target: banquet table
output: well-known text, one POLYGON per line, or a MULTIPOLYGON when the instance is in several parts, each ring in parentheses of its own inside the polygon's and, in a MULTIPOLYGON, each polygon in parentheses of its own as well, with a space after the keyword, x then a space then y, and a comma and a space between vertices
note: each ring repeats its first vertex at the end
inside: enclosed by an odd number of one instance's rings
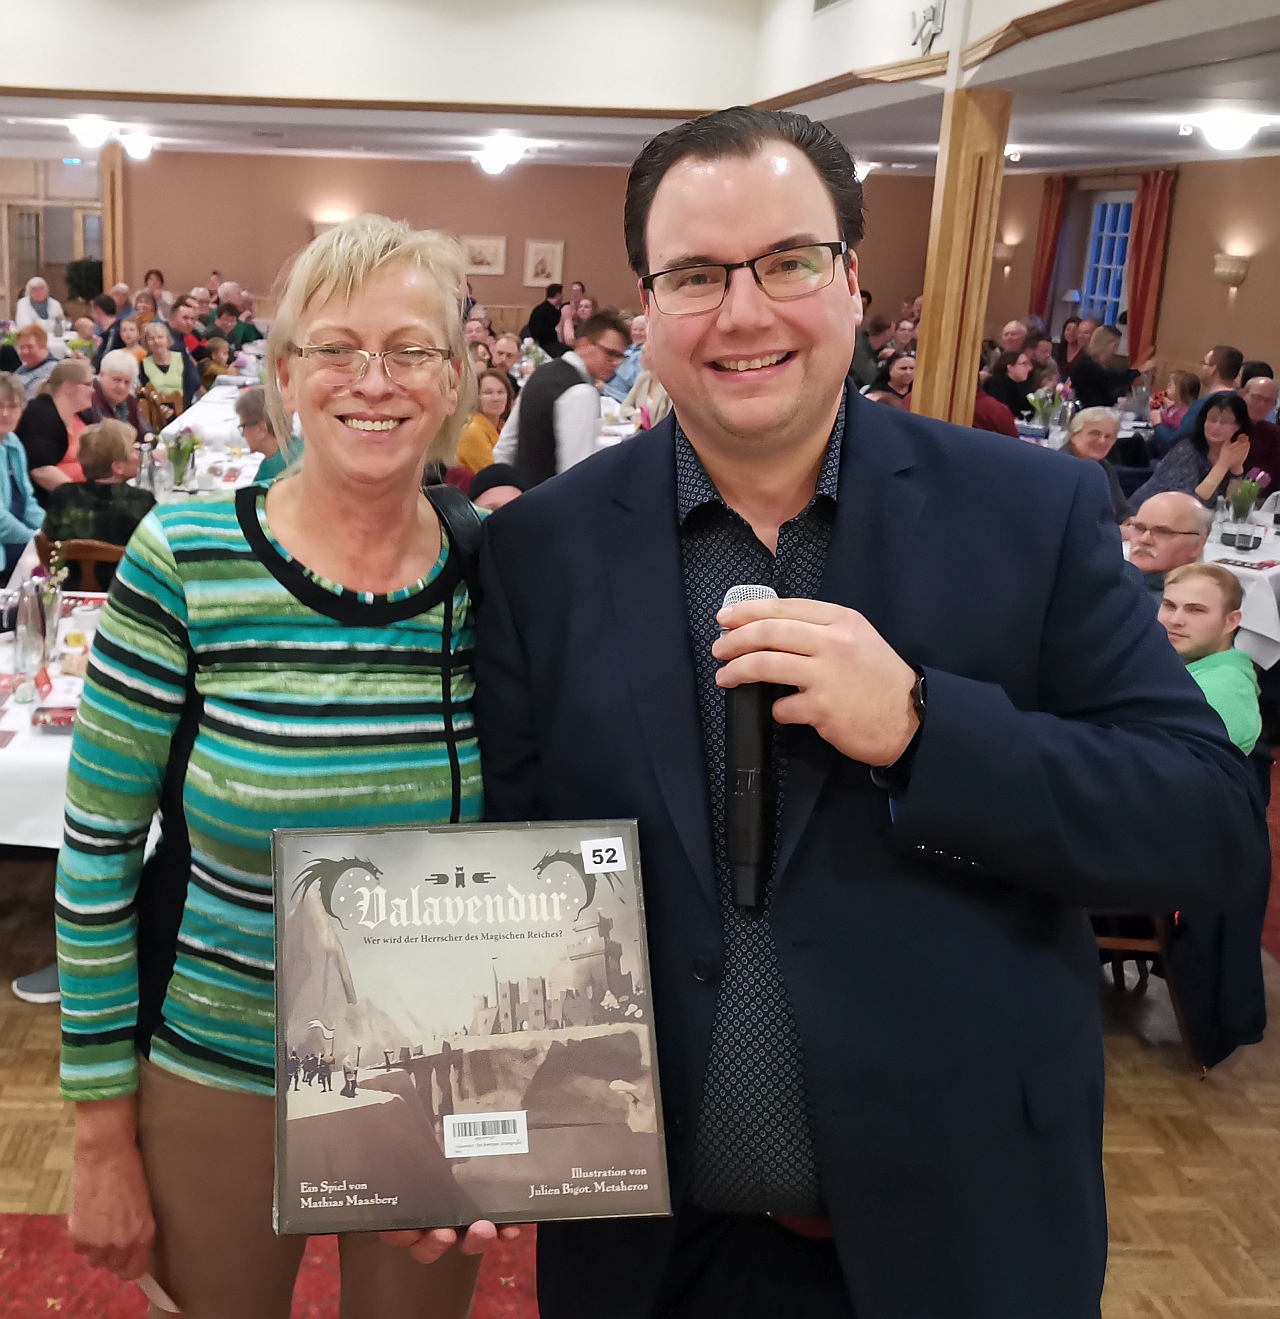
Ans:
POLYGON ((1280 529, 1267 526, 1261 548, 1251 551, 1242 551, 1216 542, 1216 528, 1214 538, 1204 549, 1203 560, 1209 563, 1222 563, 1235 575, 1243 590, 1242 619, 1235 646, 1247 653, 1262 669, 1271 669, 1280 659, 1280 529))
POLYGON ((161 431, 161 438, 167 442, 187 430, 201 437, 207 447, 225 450, 243 443, 239 422, 234 408, 240 386, 259 383, 254 377, 223 376, 203 395, 161 431))

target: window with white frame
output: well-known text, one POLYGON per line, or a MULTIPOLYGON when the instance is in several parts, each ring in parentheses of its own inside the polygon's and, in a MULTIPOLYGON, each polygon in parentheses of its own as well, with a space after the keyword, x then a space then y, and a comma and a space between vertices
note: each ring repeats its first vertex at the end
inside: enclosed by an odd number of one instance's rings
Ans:
POLYGON ((1114 326, 1122 312, 1127 311, 1126 266, 1135 192, 1095 193, 1081 285, 1080 315, 1095 318, 1103 324, 1114 326))

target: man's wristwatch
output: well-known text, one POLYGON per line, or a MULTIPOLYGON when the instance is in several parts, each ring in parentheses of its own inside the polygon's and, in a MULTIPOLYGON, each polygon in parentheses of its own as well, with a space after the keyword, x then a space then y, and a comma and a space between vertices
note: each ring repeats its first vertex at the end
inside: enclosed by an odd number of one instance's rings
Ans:
POLYGON ((923 671, 916 667, 916 680, 911 690, 911 700, 918 722, 918 726, 902 755, 888 767, 871 767, 870 774, 875 785, 894 795, 901 795, 909 785, 924 727, 927 712, 926 681, 923 671))

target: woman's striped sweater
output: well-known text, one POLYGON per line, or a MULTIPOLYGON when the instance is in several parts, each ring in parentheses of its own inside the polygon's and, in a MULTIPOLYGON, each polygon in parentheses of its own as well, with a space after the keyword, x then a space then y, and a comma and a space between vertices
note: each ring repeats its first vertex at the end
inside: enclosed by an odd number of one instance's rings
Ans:
POLYGON ((389 596, 350 593, 307 572, 273 540, 264 515, 265 488, 253 486, 227 497, 157 507, 141 524, 121 562, 97 633, 72 747, 65 839, 58 866, 57 919, 63 1031, 62 1091, 71 1101, 105 1099, 133 1093, 139 1051, 167 1070, 213 1086, 266 1094, 273 1091, 273 900, 269 838, 274 827, 342 828, 475 821, 482 811, 479 759, 473 731, 471 653, 475 625, 459 558, 446 544, 427 579, 389 596), (147 829, 159 807, 163 841, 143 866, 147 829))

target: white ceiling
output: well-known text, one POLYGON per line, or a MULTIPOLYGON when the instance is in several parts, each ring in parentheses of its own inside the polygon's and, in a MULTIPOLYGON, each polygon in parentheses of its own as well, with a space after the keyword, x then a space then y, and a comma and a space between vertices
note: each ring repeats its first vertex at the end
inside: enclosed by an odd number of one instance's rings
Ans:
MULTIPOLYGON (((1280 116, 1280 13, 1195 38, 1157 42, 1139 49, 1098 53, 1076 38, 1077 29, 1016 47, 981 66, 973 82, 1010 87, 1015 96, 1009 143, 1022 151, 1016 170, 1090 168, 1217 158, 1199 133, 1179 137, 1179 125, 1193 113, 1224 103, 1280 116), (1031 71, 1036 46, 1047 56, 1031 71)), ((541 163, 626 165, 647 138, 671 125, 670 119, 403 111, 45 99, 0 97, 0 157, 95 157, 71 138, 66 119, 97 113, 122 127, 159 138, 161 150, 306 154, 440 160, 469 159, 490 133, 522 135, 538 144, 533 159, 541 163)), ((925 172, 932 169, 941 122, 942 92, 937 83, 861 86, 803 107, 825 119, 860 159, 925 172)), ((1280 153, 1279 121, 1259 134, 1242 155, 1280 153)))

